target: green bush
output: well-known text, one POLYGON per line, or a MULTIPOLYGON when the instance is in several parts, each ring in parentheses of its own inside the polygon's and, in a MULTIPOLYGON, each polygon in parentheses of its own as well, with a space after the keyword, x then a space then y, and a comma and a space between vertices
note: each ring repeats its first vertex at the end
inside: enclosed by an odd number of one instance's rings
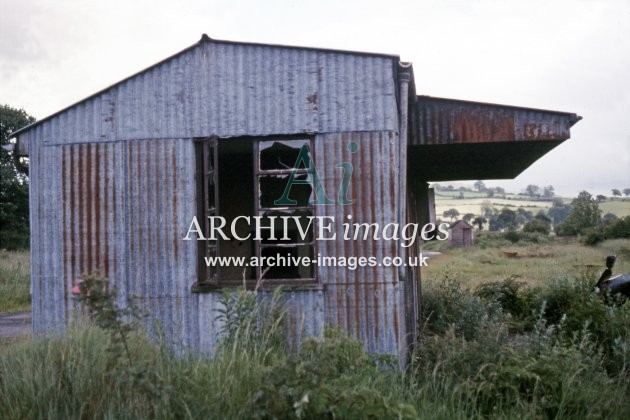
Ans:
POLYGON ((486 323, 497 321, 502 317, 501 308, 497 303, 484 301, 479 297, 472 294, 469 290, 462 288, 461 284, 454 278, 447 274, 444 278, 425 286, 423 292, 422 304, 421 306, 425 332, 433 334, 442 334, 452 328, 456 335, 472 339, 486 323))
POLYGON ((560 342, 561 327, 547 327, 543 319, 539 318, 533 333, 516 338, 510 335, 498 324, 481 329, 473 341, 459 337, 451 330, 443 335, 430 337, 414 355, 412 369, 417 382, 432 382, 441 388, 441 392, 455 400, 462 401, 470 416, 551 418, 586 418, 590 417, 625 418, 630 414, 630 408, 625 402, 625 394, 630 388, 624 374, 610 376, 602 364, 602 358, 597 346, 586 337, 568 342, 560 342))
POLYGON ((601 228, 588 228, 583 230, 580 236, 580 242, 586 245, 593 246, 605 240, 606 239, 604 233, 601 228))
POLYGON ((540 218, 536 218, 529 221, 525 224, 523 228, 523 232, 530 233, 539 233, 543 235, 549 235, 550 229, 550 223, 545 221, 540 218))
POLYGON ((626 216, 615 220, 604 227, 604 235, 607 239, 622 238, 630 238, 630 216, 626 216))
POLYGON ((475 294, 487 302, 494 302, 500 306, 504 314, 508 315, 512 318, 507 319, 511 332, 520 332, 533 329, 533 320, 534 314, 540 304, 536 297, 536 289, 529 287, 524 283, 517 281, 512 277, 502 281, 483 284, 477 287, 475 294))
POLYGON ((14 251, 28 249, 30 245, 29 230, 8 230, 2 229, 0 232, 0 250, 2 249, 10 251, 14 251))
POLYGON ((304 341, 299 353, 290 355, 282 361, 270 367, 265 374, 259 389, 254 393, 251 403, 251 411, 256 418, 406 418, 416 417, 414 406, 400 402, 400 397, 390 392, 383 392, 394 373, 390 370, 386 372, 380 370, 373 357, 368 355, 359 341, 346 337, 343 332, 336 330, 327 330, 323 339, 310 338, 304 341))

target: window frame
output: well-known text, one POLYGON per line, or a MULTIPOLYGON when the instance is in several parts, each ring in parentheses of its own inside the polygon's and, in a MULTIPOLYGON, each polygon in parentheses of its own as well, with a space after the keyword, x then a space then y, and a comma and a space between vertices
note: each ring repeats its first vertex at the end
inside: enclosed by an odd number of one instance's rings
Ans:
MULTIPOLYGON (((295 169, 261 169, 260 144, 264 142, 301 140, 307 143, 313 166, 316 160, 314 148, 314 136, 305 134, 293 135, 243 136, 221 139, 216 136, 194 138, 196 169, 195 173, 197 208, 197 219, 207 239, 209 232, 208 216, 212 215, 209 205, 209 173, 213 172, 215 206, 214 215, 221 216, 219 186, 219 164, 220 142, 234 140, 247 140, 252 149, 253 211, 253 216, 263 216, 265 211, 287 211, 300 210, 311 213, 314 218, 311 225, 312 233, 311 241, 306 242, 299 241, 290 243, 271 243, 263 244, 263 240, 255 241, 255 255, 259 262, 264 248, 285 248, 308 247, 311 252, 312 260, 317 258, 318 246, 315 238, 318 226, 316 205, 310 203, 306 206, 261 207, 261 196, 260 177, 267 175, 290 175, 295 169), (212 170, 209 169, 208 152, 210 147, 214 149, 212 170)), ((204 257, 210 256, 209 251, 214 248, 217 256, 221 256, 220 241, 197 240, 197 281, 193 286, 193 292, 201 292, 226 287, 233 287, 245 284, 247 288, 285 286, 291 288, 320 288, 317 265, 311 263, 312 276, 303 278, 262 278, 264 268, 259 265, 255 268, 255 278, 242 280, 222 279, 220 266, 207 267, 204 257), (213 246, 209 242, 216 242, 213 246)), ((298 173, 308 174, 308 168, 299 169, 298 173)), ((316 193, 312 190, 313 198, 316 193)))

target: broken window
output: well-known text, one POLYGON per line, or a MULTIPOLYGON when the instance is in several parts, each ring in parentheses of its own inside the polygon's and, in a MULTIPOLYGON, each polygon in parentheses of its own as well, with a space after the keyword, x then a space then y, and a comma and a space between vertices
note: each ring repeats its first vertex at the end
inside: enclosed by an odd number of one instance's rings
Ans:
POLYGON ((307 257, 311 260, 315 258, 314 225, 313 189, 309 183, 308 169, 303 162, 295 167, 301 151, 305 148, 310 155, 311 145, 310 139, 254 139, 250 138, 230 139, 211 138, 198 141, 196 146, 197 174, 198 220, 207 240, 198 242, 198 261, 199 284, 225 285, 262 282, 262 284, 308 283, 316 280, 313 264, 305 265, 297 262, 307 257), (216 240, 210 240, 210 225, 208 216, 221 216, 225 221, 225 232, 229 239, 217 236, 216 240), (230 264, 207 264, 216 257, 233 257, 230 264), (288 193, 289 204, 279 200, 283 196, 292 175, 294 180, 288 193), (259 218, 260 229, 257 233, 255 217, 259 218), (234 222, 234 232, 230 231, 234 222))

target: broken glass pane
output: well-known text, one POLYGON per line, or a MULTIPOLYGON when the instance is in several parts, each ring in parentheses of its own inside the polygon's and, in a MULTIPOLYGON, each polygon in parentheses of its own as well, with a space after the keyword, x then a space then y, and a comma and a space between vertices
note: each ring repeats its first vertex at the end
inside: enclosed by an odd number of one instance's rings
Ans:
MULTIPOLYGON (((309 147, 309 140, 275 140, 271 141, 265 141, 259 142, 260 170, 290 170, 295 168, 301 148, 304 146, 309 147)), ((305 162, 299 162, 299 169, 309 169, 305 166, 305 162)))

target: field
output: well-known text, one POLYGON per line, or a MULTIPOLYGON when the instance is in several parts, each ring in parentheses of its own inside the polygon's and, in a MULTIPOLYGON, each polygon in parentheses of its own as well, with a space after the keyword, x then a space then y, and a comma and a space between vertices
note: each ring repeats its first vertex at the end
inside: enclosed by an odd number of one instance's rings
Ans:
MULTIPOLYGON (((587 247, 571 241, 557 240, 541 244, 517 245, 507 242, 500 242, 494 246, 484 248, 478 247, 448 249, 442 254, 430 259, 428 266, 422 270, 423 281, 432 281, 448 274, 460 280, 463 286, 473 288, 483 283, 493 282, 513 278, 531 285, 541 285, 550 279, 566 277, 587 277, 594 285, 604 269, 606 255, 617 255, 618 258, 613 273, 630 272, 630 239, 606 241, 595 247, 587 247), (516 253, 515 257, 508 257, 504 252, 516 253)), ((498 236, 486 231, 485 236, 498 236)))
POLYGON ((608 200, 604 202, 600 203, 600 207, 604 215, 609 212, 614 214, 618 217, 630 216, 630 199, 626 199, 622 200, 618 199, 613 200, 608 200))
MULTIPOLYGON (((552 206, 552 201, 543 201, 531 199, 524 195, 510 194, 496 196, 489 199, 485 193, 472 192, 470 191, 463 192, 464 198, 456 198, 461 193, 458 191, 435 191, 436 215, 439 218, 444 218, 442 215, 444 211, 454 208, 458 210, 460 217, 468 213, 472 213, 476 216, 480 216, 482 206, 487 205, 499 210, 505 207, 515 210, 520 207, 531 212, 535 215, 541 210, 545 211, 552 206)), ((598 204, 603 214, 612 213, 619 217, 630 215, 630 199, 609 199, 598 204)), ((572 199, 563 198, 564 203, 570 203, 572 199)))
POLYGON ((28 251, 10 251, 0 250, 0 314, 31 310, 30 291, 29 256, 28 251))

